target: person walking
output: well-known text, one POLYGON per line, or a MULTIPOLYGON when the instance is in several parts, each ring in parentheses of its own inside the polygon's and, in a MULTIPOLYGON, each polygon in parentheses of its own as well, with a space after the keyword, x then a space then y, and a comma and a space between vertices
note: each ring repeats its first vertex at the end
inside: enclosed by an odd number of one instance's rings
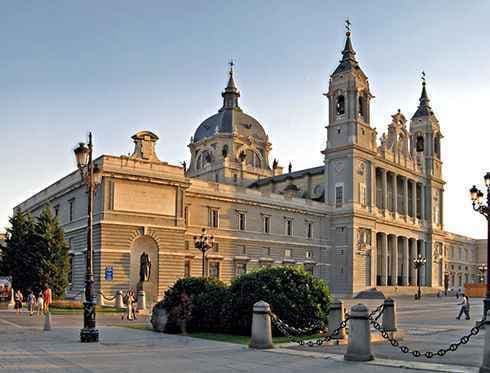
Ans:
POLYGON ((130 298, 132 301, 132 308, 131 306, 132 318, 134 320, 136 320, 136 309, 135 304, 137 301, 136 295, 134 290, 132 287, 130 290, 130 294, 131 294, 130 298))
POLYGON ((466 320, 470 320, 470 315, 469 310, 470 312, 470 306, 469 299, 467 295, 463 293, 461 297, 462 299, 461 303, 459 303, 457 304, 462 306, 461 307, 459 314, 457 318, 459 320, 463 313, 465 314, 466 318, 466 320))
POLYGON ((44 311, 44 301, 42 292, 41 290, 38 294, 37 299, 37 303, 36 301, 37 307, 37 315, 40 316, 44 311))
POLYGON ((125 294, 123 298, 123 301, 126 306, 126 310, 124 312, 121 317, 121 318, 123 321, 126 316, 127 320, 131 320, 132 312, 132 308, 131 291, 132 290, 128 289, 125 294))
POLYGON ((16 315, 20 315, 21 310, 22 306, 23 298, 22 292, 18 289, 14 296, 15 304, 14 309, 15 307, 16 313, 16 315))
POLYGON ((36 300, 36 299, 32 290, 31 289, 28 291, 27 300, 27 309, 30 317, 31 316, 32 316, 34 312, 34 307, 36 300))
POLYGON ((43 293, 44 302, 43 303, 44 309, 44 313, 48 313, 49 311, 49 307, 52 302, 52 292, 48 285, 46 283, 45 288, 45 289, 43 293))

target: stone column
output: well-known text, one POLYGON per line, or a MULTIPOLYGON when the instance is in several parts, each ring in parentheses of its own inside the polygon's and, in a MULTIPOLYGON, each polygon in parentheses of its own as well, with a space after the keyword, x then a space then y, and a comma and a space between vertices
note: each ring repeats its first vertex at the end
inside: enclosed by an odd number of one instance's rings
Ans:
POLYGON ((404 212, 406 219, 408 216, 408 210, 409 212, 408 205, 408 178, 406 177, 402 180, 404 180, 403 184, 404 188, 404 212))
POLYGON ((386 169, 382 169, 382 197, 383 201, 382 202, 382 206, 385 211, 387 210, 388 192, 387 176, 387 172, 386 169))
POLYGON ((403 286, 408 286, 409 284, 409 267, 410 263, 409 252, 409 243, 408 238, 404 237, 403 240, 403 263, 402 282, 403 286))
POLYGON ((417 255, 417 240, 413 239, 410 239, 410 250, 411 254, 410 257, 409 262, 411 277, 410 285, 412 286, 416 286, 417 284, 417 275, 415 266, 413 264, 413 260, 417 255))
POLYGON ((426 257, 427 260, 426 264, 422 267, 419 269, 420 273, 420 280, 421 286, 426 286, 426 276, 425 274, 428 263, 431 258, 427 258, 426 256, 425 241, 426 240, 419 240, 420 244, 420 252, 423 257, 426 257))
POLYGON ((390 235, 392 244, 391 247, 391 251, 392 255, 391 256, 392 260, 391 267, 391 285, 393 286, 397 286, 398 284, 398 247, 397 236, 395 235, 390 235))
POLYGON ((388 237, 385 233, 381 233, 381 242, 382 246, 381 251, 381 284, 382 286, 386 286, 388 282, 388 275, 389 271, 388 264, 388 237))
POLYGON ((414 220, 416 220, 417 214, 417 184, 414 180, 412 184, 413 186, 412 200, 413 210, 413 214, 414 220))
MULTIPOLYGON (((328 315, 329 332, 333 331, 339 327, 341 322, 344 321, 344 306, 342 300, 335 299, 332 303, 330 307, 330 311, 328 315)), ((332 336, 332 339, 345 339, 345 328, 341 328, 338 333, 332 336)))
POLYGON ((371 231, 371 243, 370 264, 370 280, 371 282, 370 286, 374 287, 377 285, 378 261, 377 262, 378 254, 377 234, 375 231, 371 231))
POLYGON ((397 192, 397 176, 394 172, 393 175, 393 181, 392 179, 393 187, 393 209, 395 213, 395 217, 398 212, 397 199, 398 190, 397 192))
POLYGON ((422 221, 426 219, 425 212, 426 212, 425 203, 425 189, 423 184, 421 184, 421 219, 422 221))

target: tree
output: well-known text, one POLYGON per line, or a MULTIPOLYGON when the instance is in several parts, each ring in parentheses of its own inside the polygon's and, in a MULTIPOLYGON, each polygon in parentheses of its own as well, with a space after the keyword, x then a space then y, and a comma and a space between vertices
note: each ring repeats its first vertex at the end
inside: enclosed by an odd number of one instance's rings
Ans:
POLYGON ((35 223, 30 213, 19 211, 9 219, 10 225, 7 229, 6 240, 6 245, 3 254, 1 271, 7 275, 12 276, 14 287, 25 291, 30 288, 35 284, 39 284, 39 278, 37 269, 38 265, 36 258, 34 243, 34 237, 35 223))
POLYGON ((42 211, 40 215, 35 221, 31 214, 19 211, 9 219, 10 226, 7 230, 6 244, 1 265, 0 271, 12 277, 14 288, 26 291, 30 289, 39 290, 47 284, 52 290, 54 295, 58 297, 62 296, 68 284, 68 248, 64 239, 64 235, 57 218, 52 215, 51 210, 47 205, 42 211))
POLYGON ((42 286, 47 285, 52 289, 54 295, 59 297, 63 295, 65 290, 68 285, 68 247, 65 241, 63 231, 59 224, 58 220, 52 213, 50 207, 45 207, 41 213, 35 225, 34 235, 36 243, 36 256, 39 260, 38 276, 42 286))

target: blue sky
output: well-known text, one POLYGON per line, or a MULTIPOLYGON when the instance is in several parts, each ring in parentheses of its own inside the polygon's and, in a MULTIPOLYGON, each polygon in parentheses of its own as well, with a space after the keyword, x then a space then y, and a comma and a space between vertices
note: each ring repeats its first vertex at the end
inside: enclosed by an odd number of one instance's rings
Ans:
POLYGON ((348 16, 352 22, 353 44, 362 67, 368 76, 375 99, 372 106, 372 123, 381 135, 398 107, 409 117, 415 112, 420 91, 420 71, 426 70, 430 97, 444 133, 442 152, 447 183, 445 197, 445 222, 447 230, 479 237, 485 235, 484 221, 471 210, 467 190, 474 183, 481 182, 483 173, 490 169, 486 155, 490 121, 486 118, 490 94, 490 48, 487 18, 490 13, 490 1, 305 1, 138 1, 115 1, 25 1, 0 4, 0 128, 4 137, 0 151, 2 174, 0 181, 0 226, 5 226, 13 206, 72 170, 74 166, 72 148, 92 129, 97 153, 124 155, 132 150, 130 136, 140 129, 152 130, 161 137, 157 147, 159 158, 173 164, 189 158, 187 146, 190 137, 200 122, 217 111, 221 104, 220 94, 226 82, 227 61, 233 57, 236 61, 236 80, 241 92, 241 107, 264 124, 273 145, 273 154, 284 166, 292 159, 294 170, 322 164, 321 152, 326 142, 327 105, 322 93, 327 90, 329 75, 337 65, 344 42, 344 20, 348 16))

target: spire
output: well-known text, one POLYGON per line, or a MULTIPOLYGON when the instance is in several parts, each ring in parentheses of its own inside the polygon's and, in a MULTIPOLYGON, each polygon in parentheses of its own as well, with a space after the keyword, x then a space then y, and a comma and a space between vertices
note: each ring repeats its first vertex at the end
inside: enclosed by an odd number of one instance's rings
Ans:
POLYGON ((430 105, 430 101, 426 88, 426 75, 424 71, 422 71, 421 79, 422 81, 422 90, 421 95, 419 99, 419 105, 417 109, 417 110, 413 116, 413 118, 418 117, 426 116, 430 116, 434 114, 430 105))
POLYGON ((235 83, 233 73, 234 61, 230 60, 229 64, 230 66, 228 83, 223 93, 222 91, 223 103, 223 109, 230 109, 239 108, 238 103, 238 97, 240 97, 240 93, 235 83))
POLYGON ((346 32, 346 40, 344 48, 342 52, 342 59, 339 65, 336 69, 333 74, 335 74, 339 72, 351 70, 355 68, 359 68, 358 63, 355 57, 356 53, 353 48, 351 40, 351 31, 350 27, 351 23, 348 18, 345 22, 346 32))

